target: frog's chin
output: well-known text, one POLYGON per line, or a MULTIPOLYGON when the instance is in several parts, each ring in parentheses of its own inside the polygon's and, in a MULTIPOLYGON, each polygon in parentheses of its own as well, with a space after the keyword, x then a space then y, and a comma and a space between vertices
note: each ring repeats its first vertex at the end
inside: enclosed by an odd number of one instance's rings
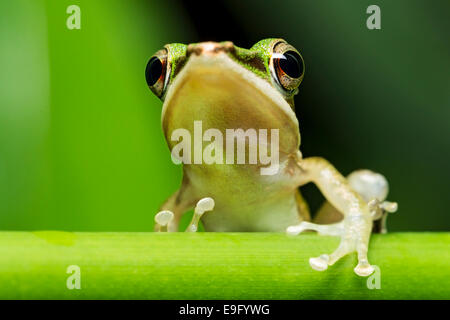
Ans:
POLYGON ((168 142, 174 129, 183 128, 191 131, 194 121, 201 120, 204 128, 216 128, 220 130, 237 128, 248 129, 279 129, 286 133, 287 143, 297 150, 300 142, 298 122, 294 112, 281 94, 267 81, 259 77, 234 61, 224 53, 214 55, 198 56, 191 56, 186 64, 169 87, 164 102, 162 112, 162 124, 164 133, 168 142))

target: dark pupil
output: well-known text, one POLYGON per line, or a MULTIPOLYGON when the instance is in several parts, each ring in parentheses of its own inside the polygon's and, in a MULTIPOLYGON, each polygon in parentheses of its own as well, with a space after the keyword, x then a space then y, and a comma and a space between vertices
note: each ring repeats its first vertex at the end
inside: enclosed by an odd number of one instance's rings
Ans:
POLYGON ((163 67, 161 62, 159 58, 155 57, 152 57, 147 64, 145 73, 146 79, 148 86, 152 86, 157 82, 160 77, 161 76, 163 67))
POLYGON ((282 70, 289 76, 292 78, 298 78, 302 75, 303 71, 303 66, 301 58, 296 52, 292 51, 288 51, 284 53, 284 55, 285 59, 281 58, 279 61, 279 65, 282 70))

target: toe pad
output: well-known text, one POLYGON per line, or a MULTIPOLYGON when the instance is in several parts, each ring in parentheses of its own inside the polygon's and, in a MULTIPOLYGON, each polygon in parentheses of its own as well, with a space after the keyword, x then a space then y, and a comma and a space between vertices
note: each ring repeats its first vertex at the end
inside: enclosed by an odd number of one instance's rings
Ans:
POLYGON ((329 258, 328 255, 321 255, 321 256, 313 258, 310 258, 309 262, 311 267, 315 270, 318 271, 323 271, 327 269, 328 267, 328 262, 329 258))

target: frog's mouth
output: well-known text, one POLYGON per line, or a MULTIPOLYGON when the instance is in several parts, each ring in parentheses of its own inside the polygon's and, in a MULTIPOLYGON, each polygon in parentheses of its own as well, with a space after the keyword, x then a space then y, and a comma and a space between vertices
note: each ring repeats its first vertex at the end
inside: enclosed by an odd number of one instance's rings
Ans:
POLYGON ((223 132, 227 129, 279 129, 280 135, 280 151, 289 153, 298 150, 300 143, 300 139, 298 121, 293 111, 282 95, 271 84, 235 62, 225 52, 213 55, 191 56, 186 64, 169 87, 166 96, 162 111, 162 124, 164 133, 169 144, 169 148, 172 149, 171 134, 175 129, 183 128, 193 132, 193 121, 201 120, 204 129, 215 128, 223 132))

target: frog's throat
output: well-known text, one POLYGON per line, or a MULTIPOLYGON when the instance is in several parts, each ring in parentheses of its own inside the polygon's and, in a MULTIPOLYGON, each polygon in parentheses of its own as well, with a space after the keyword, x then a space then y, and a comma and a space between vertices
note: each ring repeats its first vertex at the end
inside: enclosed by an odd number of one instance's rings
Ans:
MULTIPOLYGON (((299 134, 297 117, 291 107, 286 101, 279 91, 275 88, 267 81, 259 77, 249 70, 241 66, 224 53, 212 55, 191 56, 187 63, 169 87, 166 95, 162 110, 161 118, 164 128, 164 121, 167 112, 170 106, 177 103, 184 98, 178 94, 185 83, 197 75, 206 70, 216 75, 226 74, 229 75, 238 81, 248 86, 248 88, 253 87, 258 95, 272 102, 272 105, 276 106, 278 112, 284 113, 291 122, 297 129, 297 134, 299 134)), ((200 95, 209 89, 206 85, 197 93, 200 95)), ((245 90, 245 86, 243 85, 241 90, 245 90)))

